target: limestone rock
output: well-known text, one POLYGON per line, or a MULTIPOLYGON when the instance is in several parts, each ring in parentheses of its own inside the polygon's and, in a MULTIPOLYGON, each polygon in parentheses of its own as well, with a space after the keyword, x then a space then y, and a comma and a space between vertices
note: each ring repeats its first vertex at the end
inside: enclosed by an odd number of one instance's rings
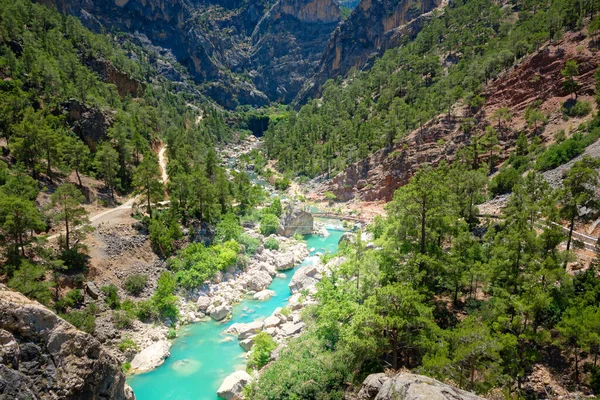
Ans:
POLYGON ((255 293, 253 297, 254 299, 259 301, 263 301, 267 300, 275 295, 275 291, 266 289, 259 292, 255 293))
POLYGON ((85 290, 86 292, 91 298, 95 300, 99 298, 101 294, 101 290, 98 287, 94 282, 86 282, 85 290))
POLYGON ((240 324, 236 326, 238 334, 238 340, 243 340, 255 335, 261 331, 263 327, 263 321, 255 321, 245 324, 240 324))
POLYGON ((297 334, 301 332, 305 325, 303 322, 295 323, 292 322, 288 322, 280 326, 282 336, 291 336, 297 334))
POLYGON ((255 270, 248 274, 246 281, 246 289, 254 291, 261 291, 266 289, 271 283, 273 279, 270 274, 264 271, 260 270, 255 270))
POLYGON ((264 328, 270 328, 279 326, 282 322, 279 318, 273 315, 268 317, 264 320, 264 328))
POLYGON ((197 301, 198 311, 205 312, 211 304, 211 300, 210 297, 206 296, 200 296, 197 301))
POLYGON ((299 292, 303 289, 315 286, 316 283, 320 281, 322 277, 316 265, 308 265, 299 268, 295 273, 290 282, 288 286, 291 294, 295 294, 299 292))
POLYGON ((400 398, 404 400, 484 400, 476 395, 443 383, 434 379, 425 376, 402 372, 392 377, 388 377, 383 374, 373 374, 368 376, 364 381, 358 397, 361 400, 394 400, 400 398))
POLYGON ((232 307, 227 305, 219 305, 221 306, 214 307, 210 312, 210 317, 217 321, 223 320, 232 311, 232 307))
POLYGON ((95 400, 106 399, 125 400, 125 379, 119 360, 110 355, 94 337, 77 329, 40 304, 27 298, 0 285, 0 358, 0 398, 13 399, 86 399, 95 400), (14 369, 16 363, 20 368, 14 369))
POLYGON ((297 207, 291 206, 285 213, 282 218, 282 225, 279 230, 278 234, 289 237, 299 234, 303 235, 312 233, 314 229, 314 219, 312 214, 297 207))
POLYGON ((248 351, 251 349, 254 343, 254 337, 250 337, 239 342, 240 346, 247 352, 248 351))
POLYGON ((131 362, 131 373, 141 373, 149 371, 163 364, 166 358, 170 356, 169 350, 171 345, 167 340, 162 340, 152 344, 137 354, 131 362))
POLYGON ((280 271, 292 269, 294 267, 294 263, 295 261, 293 255, 289 253, 282 253, 277 257, 276 261, 276 265, 275 266, 276 270, 280 271))
POLYGON ((252 379, 248 373, 244 371, 236 371, 225 378, 225 379, 217 391, 217 395, 221 398, 227 400, 232 400, 239 399, 243 389, 252 379))

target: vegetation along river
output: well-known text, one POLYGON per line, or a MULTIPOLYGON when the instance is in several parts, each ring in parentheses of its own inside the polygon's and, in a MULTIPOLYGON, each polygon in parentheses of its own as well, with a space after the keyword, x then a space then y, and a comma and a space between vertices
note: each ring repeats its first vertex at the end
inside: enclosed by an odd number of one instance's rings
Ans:
MULTIPOLYGON (((169 399, 174 400, 213 400, 217 398, 216 393, 224 378, 236 370, 245 369, 245 353, 239 345, 236 336, 225 334, 225 330, 234 323, 246 323, 270 316, 276 308, 285 306, 290 295, 288 285, 297 267, 285 272, 285 278, 275 278, 269 288, 277 294, 263 302, 247 298, 233 308, 232 317, 228 322, 218 322, 210 320, 189 325, 181 329, 170 350, 171 355, 161 367, 144 374, 131 376, 127 381, 135 393, 138 400, 169 399)), ((306 235, 307 247, 314 250, 301 265, 308 265, 314 262, 315 253, 336 252, 339 240, 344 232, 340 230, 328 229, 331 235, 325 238, 315 235, 306 235)))

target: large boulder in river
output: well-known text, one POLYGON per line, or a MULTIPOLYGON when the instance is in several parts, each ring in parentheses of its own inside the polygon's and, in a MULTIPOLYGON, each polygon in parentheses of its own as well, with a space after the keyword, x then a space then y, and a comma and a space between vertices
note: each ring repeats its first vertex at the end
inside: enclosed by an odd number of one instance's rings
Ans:
POLYGON ((221 398, 227 400, 235 400, 241 398, 242 391, 245 386, 250 382, 252 378, 247 372, 243 371, 236 371, 225 378, 225 379, 219 388, 216 394, 221 398))
POLYGON ((278 234, 283 236, 290 237, 295 235, 296 233, 302 235, 311 234, 314 229, 314 219, 311 213, 304 210, 298 207, 291 207, 286 211, 281 220, 281 225, 278 231, 278 234))
POLYGON ((106 351, 99 341, 90 335, 79 330, 40 304, 27 298, 21 294, 9 290, 0 283, 0 399, 88 399, 93 400, 106 399, 127 400, 125 376, 122 371, 120 362, 106 351))
POLYGON ((243 340, 255 335, 261 331, 263 327, 263 321, 254 321, 249 323, 243 324, 236 324, 236 329, 238 333, 238 340, 243 340))
POLYGON ((394 400, 400 398, 404 400, 482 400, 484 399, 474 394, 443 383, 434 379, 425 376, 402 372, 392 377, 388 376, 382 373, 369 375, 365 380, 358 395, 359 400, 394 400))
POLYGON ((220 305, 212 308, 212 310, 210 310, 210 317, 216 321, 220 321, 227 317, 232 310, 232 307, 228 305, 224 304, 225 305, 220 305))
POLYGON ((291 280, 288 286, 291 294, 295 294, 299 292, 303 289, 307 289, 316 285, 322 278, 318 268, 316 265, 309 265, 298 268, 291 280))
POLYGON ((254 291, 261 291, 266 289, 271 283, 273 279, 271 275, 267 272, 263 270, 254 270, 247 275, 246 281, 246 285, 247 289, 254 291))
POLYGON ((171 345, 168 341, 162 340, 152 344, 137 354, 131 362, 131 367, 130 371, 133 373, 141 373, 149 371, 163 364, 166 358, 170 356, 169 350, 171 345))
POLYGON ((277 271, 288 270, 293 268, 295 264, 295 260, 293 254, 292 254, 288 252, 284 253, 279 253, 275 261, 275 268, 277 271))

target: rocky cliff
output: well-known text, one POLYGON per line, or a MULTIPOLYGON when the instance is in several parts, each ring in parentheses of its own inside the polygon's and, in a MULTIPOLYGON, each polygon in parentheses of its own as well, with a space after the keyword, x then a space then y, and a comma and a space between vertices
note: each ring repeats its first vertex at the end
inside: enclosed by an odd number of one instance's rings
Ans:
POLYGON ((225 107, 233 108, 240 104, 260 106, 275 100, 289 101, 294 98, 305 79, 312 75, 322 55, 330 35, 341 19, 339 5, 335 0, 279 0, 273 4, 270 0, 250 2, 239 0, 115 0, 94 2, 83 0, 37 0, 45 5, 54 6, 61 12, 77 16, 88 27, 96 31, 103 29, 128 32, 148 40, 153 49, 159 48, 172 53, 178 61, 190 71, 198 83, 203 83, 203 92, 225 107))
POLYGON ((390 376, 383 373, 371 374, 366 378, 358 395, 358 399, 363 400, 393 400, 397 399, 410 400, 484 400, 481 397, 425 376, 401 372, 394 376, 390 376))
POLYGON ((369 64, 374 58, 383 54, 386 50, 398 46, 404 41, 415 37, 430 17, 426 14, 443 4, 443 0, 362 0, 345 21, 337 27, 332 34, 319 65, 318 70, 304 86, 296 99, 298 103, 302 103, 309 99, 317 96, 323 83, 328 79, 346 75, 351 68, 361 69, 369 64))
POLYGON ((108 354, 95 338, 78 330, 46 308, 18 293, 11 291, 0 284, 0 399, 61 399, 84 400, 108 399, 115 400, 135 399, 130 389, 125 382, 125 377, 117 360, 108 354))
POLYGON ((258 88, 266 94, 270 99, 285 102, 292 101, 306 80, 316 69, 327 44, 330 35, 341 19, 339 4, 333 0, 278 0, 264 17, 259 22, 252 35, 252 51, 250 57, 250 65, 254 72, 255 82, 258 88))

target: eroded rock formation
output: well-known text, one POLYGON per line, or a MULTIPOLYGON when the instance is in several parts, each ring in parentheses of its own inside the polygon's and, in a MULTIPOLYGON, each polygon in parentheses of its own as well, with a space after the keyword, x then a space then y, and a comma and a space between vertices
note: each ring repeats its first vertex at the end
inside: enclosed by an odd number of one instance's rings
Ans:
POLYGON ((358 396, 359 400, 393 400, 397 399, 410 400, 482 400, 484 399, 474 394, 443 383, 434 379, 425 376, 401 372, 394 376, 389 376, 383 373, 372 374, 367 377, 364 382, 358 396))
POLYGON ((90 400, 111 399, 118 400, 131 399, 131 391, 126 389, 125 377, 118 360, 110 355, 95 338, 77 329, 40 304, 29 299, 0 285, 0 398, 13 399, 55 399, 90 400))
POLYGON ((374 57, 382 55, 385 51, 401 44, 403 40, 415 37, 428 20, 428 16, 424 15, 442 4, 442 0, 362 0, 344 22, 338 26, 332 34, 319 65, 317 72, 304 86, 297 99, 300 104, 309 98, 317 96, 326 80, 340 76, 344 77, 351 68, 363 69, 374 57))

